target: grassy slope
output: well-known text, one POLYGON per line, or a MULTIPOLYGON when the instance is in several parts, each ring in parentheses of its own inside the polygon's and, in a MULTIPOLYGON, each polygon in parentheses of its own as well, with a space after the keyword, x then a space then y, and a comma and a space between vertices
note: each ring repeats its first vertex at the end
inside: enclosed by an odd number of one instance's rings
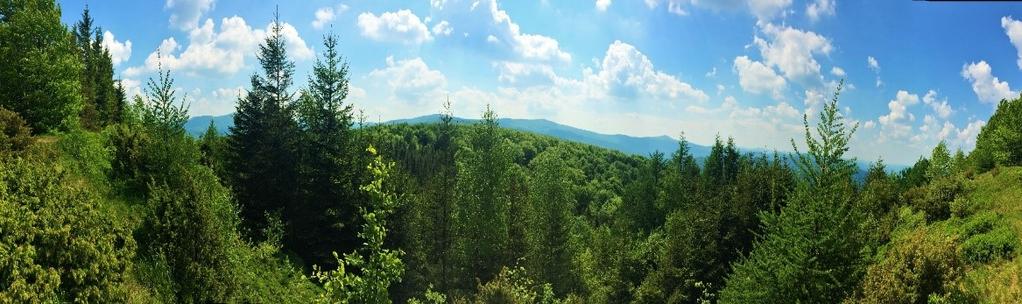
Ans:
MULTIPOLYGON (((967 196, 975 215, 984 210, 989 210, 1003 217, 1013 230, 1015 237, 1022 243, 1022 167, 1011 167, 996 170, 977 176, 973 182, 973 190, 967 196)), ((1018 303, 1022 298, 1022 258, 1019 254, 1021 250, 1016 250, 1009 259, 996 260, 985 264, 973 265, 966 273, 968 285, 972 286, 982 302, 999 303, 1018 303)))

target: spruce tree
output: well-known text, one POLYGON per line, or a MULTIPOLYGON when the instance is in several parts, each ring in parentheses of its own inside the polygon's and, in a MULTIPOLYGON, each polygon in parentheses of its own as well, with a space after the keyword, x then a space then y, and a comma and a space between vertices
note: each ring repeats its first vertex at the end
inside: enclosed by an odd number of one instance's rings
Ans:
POLYGON ((259 48, 258 57, 263 74, 253 74, 250 80, 251 87, 245 96, 239 99, 230 136, 229 168, 232 173, 231 182, 241 209, 244 226, 252 237, 262 238, 261 232, 267 225, 266 214, 281 213, 286 206, 295 200, 297 182, 295 140, 297 127, 293 117, 292 105, 294 94, 291 90, 294 63, 287 57, 281 22, 275 17, 271 31, 259 48))
POLYGON ((356 137, 352 129, 352 105, 344 102, 349 90, 348 79, 348 64, 338 53, 336 36, 329 34, 324 38, 325 50, 315 63, 307 88, 297 104, 298 125, 301 131, 299 174, 299 202, 288 208, 285 217, 290 224, 286 245, 296 251, 308 264, 331 265, 335 261, 330 252, 349 252, 361 243, 356 237, 357 209, 364 204, 365 195, 357 189, 364 179, 366 159, 363 155, 364 145, 356 137))
POLYGON ((16 112, 26 120, 35 134, 71 130, 79 125, 78 115, 82 107, 81 80, 83 62, 76 51, 74 37, 60 21, 61 13, 57 4, 51 0, 22 0, 18 1, 6 1, 0 7, 0 82, 4 87, 0 92, 0 106, 16 112))
POLYGON ((529 225, 527 262, 532 273, 542 282, 552 283, 555 293, 565 295, 574 288, 577 280, 571 268, 574 255, 571 249, 571 210, 575 203, 573 186, 581 177, 581 173, 565 164, 565 154, 555 146, 541 153, 529 163, 533 173, 529 182, 530 189, 531 213, 529 225))
POLYGON ((794 195, 779 213, 763 213, 764 235, 755 245, 751 253, 736 264, 720 295, 722 303, 838 303, 847 296, 861 278, 864 266, 860 252, 862 243, 858 230, 862 216, 853 204, 853 185, 851 177, 855 169, 854 162, 843 158, 848 148, 848 142, 856 127, 848 127, 838 109, 839 85, 833 99, 825 105, 816 128, 816 138, 810 131, 807 117, 805 123, 807 153, 798 155, 797 161, 801 177, 794 195))

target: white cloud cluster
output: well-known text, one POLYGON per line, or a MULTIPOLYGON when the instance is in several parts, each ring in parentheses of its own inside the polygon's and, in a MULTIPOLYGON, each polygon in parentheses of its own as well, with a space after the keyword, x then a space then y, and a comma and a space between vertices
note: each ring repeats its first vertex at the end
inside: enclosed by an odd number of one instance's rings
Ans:
POLYGON ((733 66, 739 77, 739 84, 745 91, 758 94, 767 92, 772 93, 773 98, 779 100, 783 97, 783 90, 787 84, 784 78, 776 74, 774 70, 760 62, 751 60, 746 56, 740 56, 735 58, 733 66))
POLYGON ((836 11, 835 6, 835 0, 816 0, 811 3, 807 5, 805 13, 809 17, 810 21, 815 22, 819 21, 822 17, 827 16, 831 16, 835 15, 836 11))
POLYGON ((449 36, 453 32, 453 28, 448 21, 442 19, 442 21, 434 25, 431 30, 432 34, 436 36, 449 36))
POLYGON ((188 92, 187 97, 187 101, 190 105, 189 109, 190 115, 222 115, 234 112, 237 100, 246 93, 245 89, 241 86, 230 88, 218 88, 209 92, 205 92, 200 89, 194 89, 188 92))
POLYGON ((493 24, 497 26, 496 38, 500 41, 507 43, 515 52, 525 59, 538 60, 557 60, 563 62, 570 62, 572 58, 570 54, 560 49, 559 42, 551 37, 535 34, 530 34, 522 33, 518 24, 514 23, 506 11, 499 9, 496 0, 491 0, 489 3, 490 7, 489 11, 491 15, 493 24))
POLYGON ((612 0, 596 0, 595 2, 595 6, 598 11, 606 11, 611 4, 612 4, 612 0))
POLYGON ((200 19, 204 14, 213 9, 215 0, 167 0, 164 8, 171 12, 169 23, 178 29, 187 31, 197 27, 200 19))
MULTIPOLYGON (((189 44, 180 53, 181 46, 173 37, 165 39, 155 51, 148 55, 143 65, 126 69, 125 76, 134 77, 142 73, 156 70, 158 64, 162 63, 164 67, 172 70, 194 73, 211 71, 227 75, 236 73, 246 66, 246 58, 254 57, 258 46, 272 29, 273 23, 267 25, 266 29, 253 29, 242 17, 235 16, 221 19, 219 32, 217 31, 212 20, 208 19, 201 27, 192 28, 189 32, 189 44), (163 57, 158 59, 158 54, 163 57)), ((314 52, 299 35, 293 25, 281 23, 281 35, 291 56, 296 59, 303 60, 314 57, 314 52)))
POLYGON ((386 67, 374 70, 369 73, 367 77, 371 80, 386 83, 396 97, 406 101, 419 102, 429 98, 434 99, 440 94, 446 85, 447 81, 445 76, 440 72, 429 68, 427 64, 420 58, 415 58, 395 61, 392 56, 388 56, 386 60, 386 67))
POLYGON ((1009 16, 1006 16, 1001 18, 1001 24, 1005 31, 1010 41, 1017 51, 1018 56, 1017 63, 1018 67, 1022 70, 1022 21, 1016 20, 1009 16))
POLYGON ((752 43, 759 48, 762 56, 768 66, 777 67, 787 79, 795 81, 820 81, 820 65, 813 56, 818 55, 828 55, 833 48, 829 39, 813 32, 800 30, 784 25, 778 26, 770 23, 760 24, 760 30, 768 39, 763 39, 757 36, 752 43))
POLYGON ((910 122, 915 120, 915 116, 908 111, 908 107, 919 103, 919 96, 900 89, 896 94, 896 97, 887 104, 891 113, 879 117, 878 119, 883 131, 881 138, 891 138, 895 139, 906 138, 911 135, 911 126, 910 122))
POLYGON ((878 88, 882 86, 883 82, 881 81, 879 73, 880 73, 880 66, 878 60, 876 59, 872 56, 868 56, 867 59, 867 67, 872 71, 873 71, 876 76, 875 86, 878 88))
POLYGON ((833 66, 830 72, 831 74, 832 75, 839 78, 843 78, 846 76, 846 72, 841 68, 836 66, 834 68, 833 66))
POLYGON ((358 16, 357 22, 363 36, 377 41, 398 42, 406 44, 419 44, 433 40, 429 30, 419 17, 409 10, 405 9, 395 12, 385 12, 378 16, 369 12, 364 12, 358 16))
POLYGON ((132 50, 132 42, 128 39, 123 42, 116 41, 114 34, 109 31, 105 31, 103 35, 102 46, 111 52, 110 53, 113 65, 116 66, 123 62, 127 61, 130 58, 132 50))
POLYGON ((923 100, 924 104, 929 105, 938 116, 943 119, 947 119, 951 115, 953 111, 946 97, 942 99, 937 99, 937 92, 933 90, 930 90, 924 95, 923 100))
POLYGON ((1011 90, 1009 85, 1006 81, 1001 81, 996 77, 992 75, 992 70, 989 64, 984 61, 972 63, 963 66, 961 73, 964 79, 971 82, 973 90, 981 102, 992 103, 996 103, 1003 99, 1011 99, 1019 94, 1011 90))
POLYGON ((701 90, 695 88, 671 75, 655 69, 651 61, 642 53, 632 45, 620 41, 616 41, 609 46, 601 63, 599 72, 586 71, 586 80, 605 88, 610 95, 622 97, 633 97, 640 92, 655 98, 670 100, 683 100, 699 102, 704 102, 709 99, 708 95, 701 90))
POLYGON ((317 9, 314 13, 314 19, 311 24, 314 29, 320 30, 330 23, 335 20, 336 16, 342 14, 348 10, 349 6, 345 4, 339 4, 332 7, 324 7, 317 9))

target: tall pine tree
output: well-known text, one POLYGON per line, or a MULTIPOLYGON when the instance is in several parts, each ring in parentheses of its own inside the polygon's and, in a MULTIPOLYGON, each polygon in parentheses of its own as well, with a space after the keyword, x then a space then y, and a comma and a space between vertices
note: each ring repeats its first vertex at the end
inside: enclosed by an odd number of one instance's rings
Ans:
POLYGON ((282 24, 276 15, 271 31, 259 48, 258 58, 263 73, 251 76, 251 87, 245 96, 239 99, 229 140, 230 144, 229 167, 232 174, 231 181, 240 207, 244 225, 250 235, 260 239, 262 230, 266 227, 268 215, 281 213, 288 204, 295 201, 297 181, 295 141, 297 127, 292 115, 294 94, 291 90, 293 80, 294 64, 287 56, 282 24))

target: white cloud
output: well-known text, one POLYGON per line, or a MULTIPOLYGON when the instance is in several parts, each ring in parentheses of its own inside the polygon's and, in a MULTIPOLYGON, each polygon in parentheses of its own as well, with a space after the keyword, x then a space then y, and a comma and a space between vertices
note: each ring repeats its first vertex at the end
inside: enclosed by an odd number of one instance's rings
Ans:
POLYGON ((244 88, 239 86, 232 88, 219 88, 207 93, 199 89, 194 89, 188 92, 189 112, 190 115, 222 115, 234 112, 239 96, 243 96, 246 92, 244 88))
POLYGON ((113 65, 116 66, 130 58, 132 50, 132 42, 129 40, 125 40, 124 42, 120 42, 115 39, 114 34, 109 31, 105 31, 103 35, 102 46, 111 52, 110 53, 113 65))
POLYGON ((896 94, 896 97, 888 103, 889 114, 881 116, 878 119, 883 131, 881 138, 892 138, 897 139, 910 137, 911 133, 911 125, 905 121, 912 121, 916 118, 912 113, 908 111, 908 107, 919 103, 919 96, 903 90, 899 90, 896 94))
POLYGON ((596 73, 586 70, 586 80, 606 89, 612 95, 622 97, 633 97, 640 92, 656 98, 671 100, 677 100, 681 99, 698 102, 706 102, 709 98, 706 93, 679 80, 675 77, 655 69, 651 61, 646 56, 633 46, 620 41, 616 41, 609 46, 600 65, 600 71, 596 73))
POLYGON ((1017 64, 1020 69, 1022 69, 1022 21, 1014 20, 1011 16, 1006 16, 1001 18, 1001 24, 1005 31, 1010 41, 1016 48, 1019 59, 1017 60, 1017 64))
POLYGON ((378 16, 372 13, 366 12, 359 15, 357 22, 363 36, 378 41, 398 42, 406 44, 422 44, 420 43, 431 41, 433 38, 429 30, 419 17, 407 9, 403 9, 396 12, 385 12, 378 16))
POLYGON ((564 62, 571 62, 571 55, 560 49, 559 42, 551 37, 535 34, 530 34, 522 33, 518 24, 514 23, 506 11, 499 9, 496 0, 489 1, 491 15, 493 24, 498 25, 497 37, 509 44, 511 48, 518 54, 525 59, 545 60, 558 60, 564 62))
POLYGON ((330 24, 334 19, 335 21, 336 16, 342 14, 348 10, 349 6, 345 4, 339 4, 333 7, 323 7, 316 10, 314 14, 314 19, 312 23, 312 27, 318 30, 323 29, 326 25, 330 24))
POLYGON ((875 127, 875 122, 871 120, 867 121, 866 121, 863 126, 867 129, 871 129, 875 127))
POLYGON ((453 28, 448 21, 444 20, 433 26, 431 30, 433 35, 438 36, 449 36, 453 32, 453 28))
POLYGON ((873 71, 878 73, 880 69, 880 67, 878 61, 873 57, 868 55, 867 60, 867 64, 869 68, 873 71))
POLYGON ((178 29, 186 31, 198 27, 200 18, 206 13, 213 9, 215 0, 167 0, 164 9, 171 12, 169 23, 178 29))
POLYGON ((951 107, 948 103, 947 98, 939 99, 937 97, 937 92, 933 90, 930 90, 924 95, 923 100, 924 104, 929 105, 938 116, 943 119, 947 119, 951 115, 953 111, 951 107))
POLYGON ((1018 93, 1011 90, 1009 84, 1004 81, 1000 81, 997 77, 993 76, 991 67, 984 61, 979 61, 981 62, 968 64, 963 67, 961 74, 965 79, 971 82, 973 90, 981 102, 992 103, 996 103, 1003 99, 1010 99, 1016 97, 1018 93))
POLYGON ((602 11, 606 11, 608 7, 612 4, 612 0, 596 0, 595 2, 595 6, 597 10, 602 11))
POLYGON ((823 16, 831 16, 835 15, 835 5, 834 0, 816 0, 806 6, 806 14, 812 22, 816 22, 820 20, 823 16))
POLYGON ((492 35, 488 35, 486 39, 487 42, 497 44, 495 43, 499 43, 499 39, 492 35))
POLYGON ((498 70, 499 75, 498 80, 506 83, 520 85, 531 85, 542 84, 547 85, 556 83, 560 79, 549 65, 543 64, 512 62, 503 61, 494 63, 494 67, 498 70))
MULTIPOLYGON (((226 75, 231 75, 246 67, 246 59, 254 57, 260 44, 274 25, 269 23, 265 29, 255 29, 248 25, 243 18, 236 16, 221 19, 219 33, 215 28, 212 19, 207 19, 201 27, 192 28, 189 32, 189 44, 181 52, 181 46, 173 37, 165 39, 158 48, 147 56, 142 66, 132 67, 125 70, 125 76, 134 77, 142 73, 156 70, 158 62, 157 51, 162 55, 162 63, 165 68, 194 74, 202 72, 215 72, 226 75)), ((290 56, 296 59, 303 60, 314 57, 314 51, 307 46, 293 26, 286 23, 281 23, 281 33, 290 56)))
POLYGON ((830 74, 832 75, 839 78, 844 78, 846 75, 846 73, 842 68, 838 67, 834 66, 836 67, 832 67, 830 74))
POLYGON ((767 65, 776 67, 790 80, 811 80, 820 81, 820 64, 815 60, 814 55, 828 55, 833 48, 829 39, 810 31, 803 31, 787 26, 778 26, 767 23, 759 25, 761 30, 768 40, 755 37, 753 43, 759 47, 761 54, 767 65))
POLYGON ((430 0, 431 6, 434 8, 438 9, 442 9, 446 1, 447 0, 430 0))
POLYGON ((776 74, 773 69, 757 61, 752 61, 746 56, 740 56, 735 58, 733 67, 739 76, 739 81, 740 85, 745 91, 758 94, 770 92, 775 99, 782 99, 782 91, 786 86, 786 82, 784 78, 776 74))
POLYGON ((712 78, 716 76, 717 72, 717 71, 716 67, 713 67, 710 72, 709 70, 704 76, 708 78, 712 78))
POLYGON ((367 76, 370 80, 386 83, 396 97, 406 101, 419 102, 428 99, 438 98, 445 86, 447 81, 445 76, 441 72, 430 69, 426 63, 420 58, 415 58, 395 61, 392 56, 387 56, 385 68, 373 70, 367 76))

